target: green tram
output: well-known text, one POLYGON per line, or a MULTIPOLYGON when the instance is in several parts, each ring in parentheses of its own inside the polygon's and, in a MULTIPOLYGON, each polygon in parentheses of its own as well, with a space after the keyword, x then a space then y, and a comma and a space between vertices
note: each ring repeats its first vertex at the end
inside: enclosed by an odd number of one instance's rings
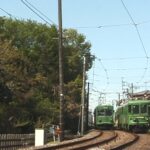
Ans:
POLYGON ((114 114, 113 116, 114 112, 114 109, 112 105, 99 105, 95 108, 94 113, 94 124, 96 128, 101 129, 112 129, 114 125, 114 120, 113 118, 114 114))
POLYGON ((150 123, 150 100, 130 100, 125 104, 121 106, 118 107, 115 114, 115 121, 116 125, 119 129, 123 129, 132 131, 136 132, 137 131, 147 131, 149 129, 150 123))

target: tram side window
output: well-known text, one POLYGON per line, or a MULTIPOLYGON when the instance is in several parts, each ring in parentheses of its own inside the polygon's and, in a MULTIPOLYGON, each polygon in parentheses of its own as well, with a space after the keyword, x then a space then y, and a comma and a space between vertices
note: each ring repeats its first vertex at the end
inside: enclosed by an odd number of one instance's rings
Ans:
POLYGON ((150 106, 148 106, 148 115, 150 115, 150 106))
POLYGON ((134 105, 132 106, 133 114, 138 114, 139 112, 139 105, 134 105))
POLYGON ((145 105, 141 105, 141 113, 146 113, 147 112, 147 108, 146 103, 145 105))
POLYGON ((131 113, 131 105, 129 105, 128 108, 128 112, 131 113))

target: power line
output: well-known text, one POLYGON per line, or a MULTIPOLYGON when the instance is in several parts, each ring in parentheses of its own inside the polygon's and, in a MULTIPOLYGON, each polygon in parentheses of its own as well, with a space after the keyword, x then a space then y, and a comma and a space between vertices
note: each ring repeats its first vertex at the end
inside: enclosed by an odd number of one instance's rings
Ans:
MULTIPOLYGON (((2 8, 0 8, 0 10, 1 10, 9 16, 10 18, 17 19, 17 20, 20 19, 20 17, 15 15, 13 15, 7 11, 2 8)), ((22 19, 23 18, 21 18, 21 19, 22 19)))
POLYGON ((93 66, 93 72, 92 77, 93 75, 92 83, 92 87, 93 87, 95 80, 95 61, 94 59, 93 66))
MULTIPOLYGON (((130 75, 132 76, 127 76, 124 78, 128 79, 126 78, 131 78, 136 79, 134 78, 139 78, 139 76, 135 75, 137 76, 132 75, 134 76, 130 75)), ((121 77, 119 76, 111 76, 110 79, 112 78, 115 79, 116 78, 117 79, 121 77)), ((149 77, 148 75, 147 77, 149 77)), ((144 69, 143 68, 143 70, 144 70, 144 69)))
POLYGON ((22 0, 20 1, 29 9, 38 16, 38 17, 51 26, 51 24, 40 15, 32 8, 26 3, 22 0))
POLYGON ((27 3, 38 12, 48 20, 52 23, 56 25, 54 21, 53 21, 49 18, 43 13, 32 4, 26 0, 23 0, 27 2, 25 3, 27 3))
POLYGON ((131 24, 115 24, 105 25, 91 26, 82 26, 72 27, 75 28, 89 28, 87 29, 92 28, 97 28, 98 29, 103 28, 116 27, 126 26, 130 26, 134 24, 129 23, 131 24))
POLYGON ((123 6, 130 18, 133 24, 136 25, 132 17, 124 3, 123 0, 121 0, 123 6))
POLYGON ((110 69, 106 69, 109 70, 114 70, 119 71, 124 70, 122 71, 131 70, 145 70, 149 68, 112 68, 110 69))
POLYGON ((122 57, 118 58, 101 58, 101 60, 106 61, 117 60, 121 60, 121 61, 125 60, 129 60, 132 59, 130 60, 137 59, 145 59, 145 57, 122 57))
POLYGON ((0 9, 1 10, 5 13, 10 17, 12 17, 12 15, 5 10, 1 8, 0 9))
POLYGON ((135 25, 136 30, 140 41, 146 56, 146 60, 147 59, 149 58, 146 50, 142 39, 139 31, 137 25, 135 25))
POLYGON ((144 70, 143 74, 140 79, 139 81, 140 83, 145 76, 148 68, 148 64, 149 62, 147 57, 146 62, 146 68, 144 70))
POLYGON ((145 47, 142 39, 138 28, 138 24, 136 24, 133 18, 127 8, 123 1, 124 0, 121 0, 121 2, 130 19, 132 22, 135 28, 139 39, 145 54, 146 62, 146 67, 142 76, 141 75, 140 83, 141 81, 144 77, 147 71, 148 67, 148 60, 149 58, 145 47))
POLYGON ((150 23, 150 20, 144 20, 146 21, 142 21, 136 24, 138 25, 150 23))
POLYGON ((135 28, 137 33, 142 46, 145 54, 146 58, 148 58, 148 56, 143 42, 140 34, 137 26, 139 24, 136 24, 133 18, 127 8, 123 1, 124 0, 121 0, 123 6, 127 13, 135 28))
MULTIPOLYGON (((105 91, 106 91, 106 90, 109 85, 109 79, 108 75, 107 70, 103 64, 101 60, 102 59, 100 59, 96 57, 94 57, 98 60, 99 60, 100 63, 106 75, 106 79, 107 81, 105 89, 102 90, 105 91)), ((97 90, 93 89, 94 82, 98 80, 95 80, 95 71, 94 73, 95 66, 95 62, 94 60, 93 75, 92 73, 93 77, 92 90, 93 91, 91 94, 93 95, 93 93, 94 92, 96 92, 100 94, 100 95, 103 93, 97 90)), ((99 81, 100 81, 100 80, 99 79, 99 81)), ((90 96, 91 96, 91 95, 90 94, 90 96)))
POLYGON ((142 21, 135 24, 133 23, 129 23, 115 24, 108 24, 104 25, 90 26, 76 26, 70 28, 80 28, 91 29, 95 29, 108 28, 119 27, 128 26, 132 26, 145 24, 150 23, 150 20, 144 20, 146 21, 142 21))
POLYGON ((106 75, 106 77, 107 81, 105 91, 106 89, 109 85, 109 78, 107 70, 103 64, 101 60, 102 59, 100 59, 96 57, 96 58, 100 63, 106 75))

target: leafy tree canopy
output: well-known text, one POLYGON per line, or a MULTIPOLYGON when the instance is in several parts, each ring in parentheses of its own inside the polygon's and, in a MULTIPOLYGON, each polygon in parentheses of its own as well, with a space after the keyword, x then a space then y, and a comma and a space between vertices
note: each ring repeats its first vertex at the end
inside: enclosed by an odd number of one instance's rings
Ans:
MULTIPOLYGON (((55 124, 59 122, 59 81, 58 74, 59 76, 58 57, 58 32, 57 27, 53 26, 49 27, 46 25, 29 20, 25 21, 16 20, 0 17, 0 92, 1 90, 0 100, 0 119, 4 123, 0 125, 1 131, 11 132, 11 131, 26 132, 32 131, 36 127, 46 126, 53 123, 55 124)), ((65 29, 63 32, 64 69, 63 67, 64 74, 65 92, 65 112, 66 116, 65 120, 73 118, 72 117, 77 118, 79 113, 79 108, 81 97, 82 76, 83 66, 83 56, 86 56, 86 71, 91 68, 94 57, 91 56, 90 51, 91 44, 87 42, 85 36, 72 29, 65 29)), ((74 128, 77 128, 77 123, 73 124, 74 128)))

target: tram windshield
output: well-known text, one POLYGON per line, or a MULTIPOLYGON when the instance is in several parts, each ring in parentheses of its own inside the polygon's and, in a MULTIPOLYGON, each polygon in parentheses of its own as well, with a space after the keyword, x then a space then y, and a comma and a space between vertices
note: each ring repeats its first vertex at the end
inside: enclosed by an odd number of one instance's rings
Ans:
POLYGON ((98 111, 98 115, 101 116, 109 116, 113 114, 111 113, 113 113, 111 109, 102 109, 98 111))
POLYGON ((107 116, 112 115, 112 110, 108 109, 106 111, 106 116, 109 115, 107 116))
POLYGON ((105 111, 106 110, 102 109, 98 111, 98 115, 100 116, 104 116, 105 115, 105 111))
POLYGON ((138 114, 139 112, 139 105, 132 105, 132 108, 133 114, 138 114))

